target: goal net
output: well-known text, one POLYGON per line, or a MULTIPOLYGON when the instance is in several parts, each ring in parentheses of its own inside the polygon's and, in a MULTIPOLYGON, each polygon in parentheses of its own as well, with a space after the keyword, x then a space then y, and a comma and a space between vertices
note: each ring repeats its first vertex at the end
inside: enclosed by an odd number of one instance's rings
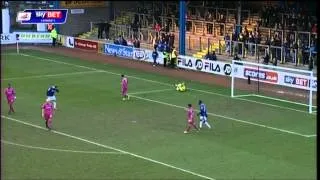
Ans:
POLYGON ((278 67, 277 66, 260 64, 250 62, 238 61, 232 60, 231 87, 231 97, 245 99, 250 101, 254 101, 275 106, 284 106, 288 108, 306 111, 310 113, 315 113, 317 110, 317 79, 313 72, 309 71, 290 68, 278 67))

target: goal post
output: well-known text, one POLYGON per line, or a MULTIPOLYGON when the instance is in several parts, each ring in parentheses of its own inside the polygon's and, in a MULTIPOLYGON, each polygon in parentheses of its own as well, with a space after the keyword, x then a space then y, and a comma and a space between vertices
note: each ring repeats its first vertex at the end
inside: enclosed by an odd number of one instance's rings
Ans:
POLYGON ((317 80, 312 71, 303 70, 291 68, 281 67, 250 62, 232 60, 231 87, 231 98, 262 98, 266 101, 275 101, 288 103, 292 105, 304 107, 304 108, 308 107, 308 112, 313 114, 317 109, 317 94, 317 80))

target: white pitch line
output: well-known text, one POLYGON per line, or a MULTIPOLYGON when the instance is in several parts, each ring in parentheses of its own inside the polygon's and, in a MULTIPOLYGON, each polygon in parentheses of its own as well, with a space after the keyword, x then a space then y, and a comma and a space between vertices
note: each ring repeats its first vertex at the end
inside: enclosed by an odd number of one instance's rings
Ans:
MULTIPOLYGON (((256 123, 251 122, 238 119, 226 116, 216 114, 212 113, 208 113, 208 114, 213 116, 222 118, 230 120, 252 125, 265 128, 274 130, 285 133, 292 134, 304 137, 309 137, 309 135, 306 135, 291 131, 283 129, 273 127, 256 123)), ((156 103, 165 105, 182 109, 186 109, 186 107, 176 105, 160 101, 150 99, 137 96, 133 95, 132 96, 132 97, 143 100, 156 103)), ((196 110, 194 111, 198 112, 200 111, 196 110)))
POLYGON ((132 95, 143 94, 148 94, 152 93, 163 92, 167 91, 174 90, 174 87, 173 87, 169 89, 152 90, 148 91, 142 91, 130 93, 128 93, 128 95, 132 95))
POLYGON ((316 137, 318 135, 314 134, 312 135, 307 135, 307 137, 310 137, 308 138, 312 137, 316 137))
POLYGON ((117 152, 111 152, 95 151, 82 151, 72 150, 62 149, 48 148, 36 146, 27 145, 15 143, 9 141, 1 140, 2 143, 11 145, 25 148, 30 149, 34 149, 46 151, 64 152, 72 153, 76 153, 91 154, 123 154, 125 153, 117 152))
MULTIPOLYGON (((91 144, 108 149, 109 149, 126 154, 148 161, 158 164, 174 169, 196 176, 206 179, 210 180, 214 180, 216 179, 197 173, 181 168, 165 163, 149 158, 139 155, 123 150, 106 145, 105 145, 92 141, 82 138, 65 133, 54 130, 52 130, 49 132, 57 134, 81 141, 91 144)), ((15 122, 23 124, 29 126, 47 131, 47 129, 43 127, 29 123, 27 122, 12 118, 1 115, 1 117, 15 122)))
POLYGON ((102 71, 82 71, 82 72, 66 73, 55 74, 39 75, 29 76, 23 77, 19 77, 5 78, 0 80, 14 80, 25 79, 40 78, 55 77, 63 76, 74 75, 84 74, 93 73, 104 72, 102 71))
POLYGON ((2 56, 15 55, 19 55, 16 53, 1 53, 2 56))
MULTIPOLYGON (((233 97, 236 99, 244 101, 251 102, 259 104, 268 106, 275 107, 283 109, 290 110, 298 112, 305 113, 310 115, 310 113, 305 110, 305 111, 292 108, 280 106, 278 105, 270 104, 256 101, 242 98, 240 97, 233 97)), ((311 113, 311 115, 316 115, 315 113, 311 113)))
MULTIPOLYGON (((63 61, 58 61, 46 58, 39 57, 21 53, 19 54, 11 54, 14 55, 19 55, 37 58, 43 60, 51 62, 59 63, 60 64, 68 65, 76 67, 88 69, 96 71, 101 71, 106 73, 120 76, 121 74, 99 69, 89 67, 75 64, 71 63, 61 62, 63 61)), ((283 109, 295 111, 297 112, 310 114, 309 112, 296 109, 272 104, 265 103, 257 101, 240 98, 235 98, 235 100, 239 100, 264 105, 272 107, 275 107, 283 109)), ((144 81, 149 82, 155 83, 168 86, 172 86, 173 84, 166 83, 148 79, 138 77, 134 76, 127 75, 127 77, 144 81)), ((228 98, 232 98, 230 96, 213 92, 197 89, 191 88, 187 88, 190 90, 191 90, 204 93, 206 94, 210 94, 228 98)), ((311 115, 317 115, 313 113, 312 113, 311 115)))
MULTIPOLYGON (((121 75, 119 74, 104 70, 100 70, 95 68, 88 67, 65 62, 57 61, 45 58, 43 58, 35 56, 23 54, 20 55, 32 57, 45 60, 46 61, 54 62, 62 64, 89 69, 91 70, 102 71, 106 73, 117 75, 121 75)), ((236 118, 227 117, 227 119, 242 123, 249 124, 257 126, 280 131, 285 132, 292 134, 294 134, 305 137, 309 137, 308 136, 290 131, 276 128, 264 125, 254 123, 247 121, 235 119, 236 118)), ((251 100, 244 99, 240 98, 235 98, 237 99, 245 101, 252 102, 260 104, 267 105, 273 107, 277 107, 285 109, 292 110, 299 112, 307 113, 310 114, 308 112, 295 109, 291 108, 284 107, 271 104, 264 103, 251 100)), ((161 84, 169 86, 173 86, 172 84, 146 79, 133 76, 127 76, 129 77, 145 81, 150 82, 161 84)), ((232 97, 221 94, 207 91, 197 89, 187 88, 191 90, 192 90, 209 94, 212 94, 225 97, 231 98, 232 97)), ((225 118, 227 116, 217 115, 219 114, 214 114, 214 116, 225 118)), ((311 115, 316 115, 312 113, 311 115)))

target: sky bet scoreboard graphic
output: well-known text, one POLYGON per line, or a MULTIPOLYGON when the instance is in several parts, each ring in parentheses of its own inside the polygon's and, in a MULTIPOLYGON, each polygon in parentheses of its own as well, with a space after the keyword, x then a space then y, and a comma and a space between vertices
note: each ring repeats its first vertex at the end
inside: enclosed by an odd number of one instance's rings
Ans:
POLYGON ((18 12, 17 17, 17 22, 19 22, 22 24, 49 24, 47 23, 56 24, 63 24, 66 22, 68 10, 66 9, 27 9, 22 12, 18 12))

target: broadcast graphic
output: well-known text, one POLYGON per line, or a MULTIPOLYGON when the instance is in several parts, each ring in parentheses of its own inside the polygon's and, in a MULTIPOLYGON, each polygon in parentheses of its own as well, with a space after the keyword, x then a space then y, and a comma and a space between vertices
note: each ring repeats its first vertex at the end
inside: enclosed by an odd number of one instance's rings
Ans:
POLYGON ((45 24, 49 23, 56 24, 63 24, 66 22, 68 10, 66 9, 27 9, 22 12, 18 12, 16 21, 22 24, 45 24))

